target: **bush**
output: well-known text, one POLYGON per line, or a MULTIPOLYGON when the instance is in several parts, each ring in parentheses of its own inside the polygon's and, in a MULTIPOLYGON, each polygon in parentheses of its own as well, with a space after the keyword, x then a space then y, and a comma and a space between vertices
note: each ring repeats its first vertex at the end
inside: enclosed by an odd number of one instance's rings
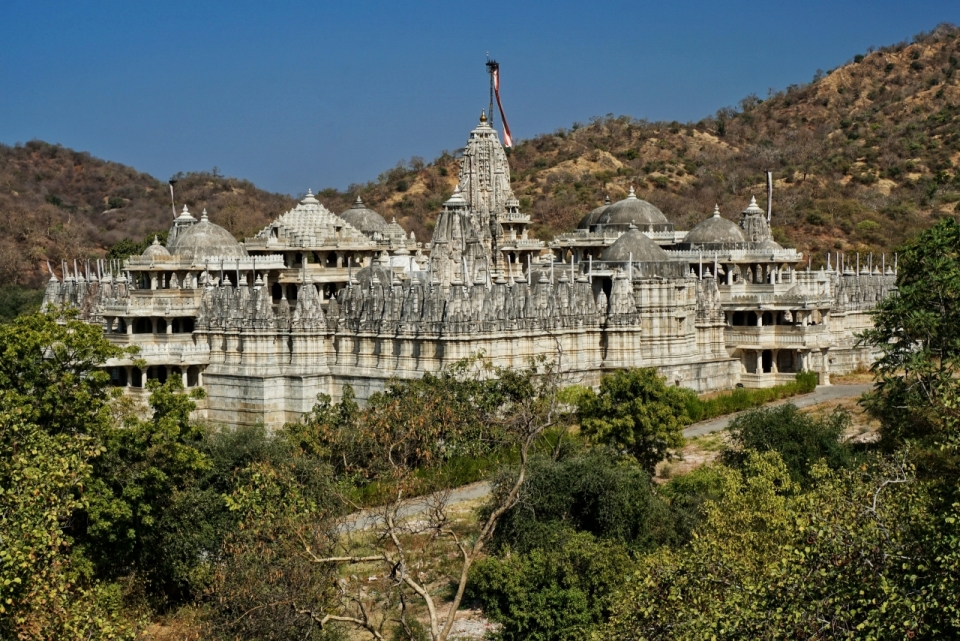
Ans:
POLYGON ((33 313, 39 310, 44 294, 43 290, 37 289, 32 289, 16 285, 5 285, 0 288, 0 322, 8 322, 20 315, 33 313))
POLYGON ((814 464, 822 460, 832 469, 848 467, 853 459, 852 448, 842 440, 851 420, 848 412, 839 409, 828 415, 818 416, 801 413, 794 404, 786 404, 778 407, 757 409, 735 418, 728 427, 735 447, 724 452, 724 461, 735 467, 743 465, 747 451, 763 452, 775 451, 780 455, 793 480, 805 486, 811 482, 810 471, 814 464))
POLYGON ((521 640, 543 641, 587 638, 590 628, 606 619, 609 609, 613 590, 621 585, 624 574, 632 567, 631 557, 621 545, 607 541, 598 541, 587 533, 561 533, 547 547, 519 555, 512 555, 503 559, 489 558, 480 561, 472 568, 467 597, 480 601, 486 615, 503 625, 495 637, 506 641, 521 640))
POLYGON ((687 414, 691 422, 701 421, 758 407, 772 401, 812 392, 818 384, 819 376, 816 372, 798 372, 795 377, 795 382, 761 389, 751 389, 739 388, 707 400, 700 399, 690 390, 685 401, 687 414))
MULTIPOLYGON (((649 474, 606 447, 587 450, 579 449, 558 460, 543 457, 532 460, 528 470, 528 479, 522 490, 519 503, 503 516, 495 536, 493 546, 524 552, 549 546, 559 530, 573 529, 587 532, 601 539, 614 539, 637 549, 647 549, 674 538, 673 520, 668 507, 655 493, 649 474)), ((514 476, 508 474, 495 484, 499 487, 510 487, 514 476)))

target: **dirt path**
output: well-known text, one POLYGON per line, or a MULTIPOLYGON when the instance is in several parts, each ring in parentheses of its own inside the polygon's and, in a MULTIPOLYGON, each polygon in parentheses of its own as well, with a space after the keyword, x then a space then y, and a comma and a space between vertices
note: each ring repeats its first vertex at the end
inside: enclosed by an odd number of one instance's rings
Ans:
MULTIPOLYGON (((835 400, 855 398, 872 389, 872 384, 838 384, 819 387, 812 393, 780 400, 765 406, 770 407, 788 403, 792 403, 800 408, 804 408, 835 400)), ((490 484, 486 482, 479 482, 451 490, 447 498, 447 505, 455 505, 486 497, 490 491, 490 484)), ((339 526, 339 531, 344 534, 368 529, 380 523, 382 520, 375 509, 367 509, 352 515, 339 526)), ((732 414, 688 426, 683 432, 684 437, 689 439, 725 429, 732 419, 740 414, 732 414)), ((404 517, 414 516, 427 510, 432 501, 436 501, 438 494, 408 499, 400 510, 399 516, 404 517)))

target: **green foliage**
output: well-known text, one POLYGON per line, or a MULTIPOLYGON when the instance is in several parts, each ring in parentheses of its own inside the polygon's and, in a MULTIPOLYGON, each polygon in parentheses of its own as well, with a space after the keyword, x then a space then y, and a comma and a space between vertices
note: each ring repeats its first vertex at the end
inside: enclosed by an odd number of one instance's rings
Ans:
POLYGON ((661 549, 641 560, 622 591, 612 599, 614 613, 608 624, 596 631, 596 639, 769 639, 782 637, 848 639, 953 638, 960 630, 956 598, 955 549, 951 561, 944 564, 943 543, 927 548, 940 525, 923 486, 913 478, 911 467, 900 460, 877 459, 855 471, 816 469, 816 484, 807 492, 799 491, 777 453, 749 455, 742 472, 723 470, 722 497, 706 504, 706 516, 689 546, 678 550, 661 549))
MULTIPOLYGON (((336 565, 313 564, 304 549, 322 555, 332 550, 337 536, 333 519, 345 507, 337 501, 329 466, 278 439, 262 442, 256 432, 234 442, 231 448, 247 449, 250 463, 236 469, 233 489, 225 499, 236 524, 227 534, 212 566, 208 593, 210 606, 204 629, 205 637, 221 639, 299 639, 324 640, 338 638, 332 630, 320 630, 310 613, 333 606, 337 594, 336 565), (254 447, 242 448, 243 441, 249 441, 254 447), (268 446, 257 455, 253 455, 263 444, 268 446)), ((244 457, 227 456, 237 462, 244 457)))
POLYGON ((463 361, 437 374, 427 373, 420 379, 390 381, 385 391, 373 395, 362 410, 357 404, 350 388, 346 388, 339 403, 331 403, 330 398, 322 395, 310 415, 284 429, 287 437, 301 449, 329 462, 339 477, 375 481, 407 476, 411 471, 436 468, 456 460, 462 465, 469 459, 483 458, 508 444, 509 438, 496 421, 489 420, 491 416, 519 398, 532 396, 535 368, 520 371, 496 370, 493 376, 477 376, 473 369, 478 361, 463 361))
POLYGON ((116 601, 109 598, 117 589, 99 584, 83 587, 67 553, 71 542, 64 529, 73 513, 83 505, 82 490, 91 475, 90 461, 100 453, 94 439, 62 433, 51 435, 26 419, 16 396, 3 391, 0 395, 0 548, 0 637, 12 639, 111 639, 134 638, 134 621, 125 620, 116 601))
POLYGON ((687 414, 692 422, 701 421, 757 407, 776 400, 814 391, 820 378, 816 372, 798 372, 795 377, 795 382, 766 388, 754 389, 739 388, 733 391, 719 394, 708 400, 702 400, 692 392, 688 392, 685 402, 687 414))
MULTIPOLYGON (((177 566, 182 560, 168 553, 168 546, 179 536, 183 525, 176 516, 183 516, 185 492, 198 475, 204 474, 211 467, 208 458, 198 449, 203 431, 190 421, 190 414, 196 407, 194 399, 202 397, 202 390, 196 390, 189 395, 183 394, 180 377, 170 377, 162 386, 156 379, 149 382, 152 416, 145 421, 134 414, 128 416, 122 425, 113 426, 100 437, 105 453, 94 463, 94 474, 87 491, 88 503, 83 518, 78 519, 77 542, 93 562, 101 576, 122 576, 136 570, 146 578, 152 590, 175 598, 182 595, 185 569, 177 566)), ((189 517, 185 523, 194 525, 189 517)))
POLYGON ((76 313, 66 312, 62 320, 52 313, 20 316, 11 323, 0 324, 0 391, 5 392, 11 405, 21 408, 25 420, 38 425, 50 434, 99 435, 109 426, 111 418, 107 402, 110 395, 109 376, 97 367, 109 358, 121 355, 121 350, 104 340, 100 327, 76 320, 76 313))
MULTIPOLYGON (((668 507, 655 493, 649 474, 605 447, 586 450, 576 449, 563 455, 558 461, 544 455, 531 460, 518 504, 504 514, 495 535, 494 547, 522 552, 549 547, 559 531, 571 529, 589 533, 601 539, 615 540, 636 549, 648 549, 674 539, 673 519, 668 507)), ((496 483, 495 495, 504 487, 511 487, 516 475, 509 472, 496 483)))
POLYGON ((583 395, 577 407, 583 433, 595 441, 627 452, 651 475, 656 464, 670 456, 672 451, 683 445, 682 428, 689 421, 686 410, 687 394, 678 388, 666 386, 665 379, 657 374, 656 369, 620 370, 602 379, 598 394, 591 390, 583 395))
POLYGON ((0 323, 8 322, 20 315, 34 313, 38 311, 43 298, 43 290, 29 288, 17 285, 3 285, 0 289, 0 323))
POLYGON ((612 593, 633 564, 623 545, 609 541, 598 541, 588 533, 557 532, 548 545, 525 554, 514 554, 502 559, 490 558, 479 561, 472 569, 467 597, 478 600, 486 615, 503 626, 493 637, 507 641, 543 641, 583 639, 591 627, 602 621, 609 611, 612 593))
POLYGON ((735 467, 741 467, 750 452, 777 452, 788 470, 793 481, 806 486, 813 482, 813 470, 816 463, 822 462, 832 469, 848 467, 854 462, 852 448, 842 440, 850 422, 849 412, 837 409, 829 415, 814 416, 800 412, 794 404, 786 404, 778 407, 756 409, 734 418, 728 428, 734 448, 724 452, 724 461, 735 467))
POLYGON ((945 407, 943 401, 957 390, 956 373, 960 364, 960 264, 960 223, 951 218, 944 218, 905 247, 899 256, 898 295, 889 297, 879 303, 874 314, 874 327, 862 334, 862 341, 879 350, 881 355, 873 367, 878 380, 875 391, 865 402, 865 406, 881 423, 881 434, 886 445, 892 448, 909 439, 920 439, 932 444, 938 443, 955 431, 956 412, 945 407))

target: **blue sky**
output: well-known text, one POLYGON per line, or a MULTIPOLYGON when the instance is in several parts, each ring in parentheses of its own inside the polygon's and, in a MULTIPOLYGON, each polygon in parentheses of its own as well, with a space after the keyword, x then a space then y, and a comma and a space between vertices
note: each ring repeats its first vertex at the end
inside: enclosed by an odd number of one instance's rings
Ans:
POLYGON ((659 120, 697 120, 754 92, 763 98, 769 89, 809 81, 816 70, 836 67, 870 46, 892 44, 944 22, 960 23, 960 2, 829 1, 788 3, 729 0, 725 2, 476 2, 380 2, 194 1, 56 2, 5 0, 0 5, 0 142, 11 144, 39 138, 124 163, 164 179, 179 171, 210 170, 249 179, 263 188, 292 194, 370 180, 402 159, 418 156, 431 160, 442 150, 460 148, 489 97, 484 55, 488 51, 501 62, 503 103, 515 138, 525 138, 609 113, 659 120))

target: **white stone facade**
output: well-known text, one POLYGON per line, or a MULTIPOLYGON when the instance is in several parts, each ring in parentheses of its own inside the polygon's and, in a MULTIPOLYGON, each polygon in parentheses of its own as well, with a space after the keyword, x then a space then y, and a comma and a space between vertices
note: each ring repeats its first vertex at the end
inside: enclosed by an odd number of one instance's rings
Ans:
POLYGON ((800 370, 819 371, 821 380, 872 362, 873 354, 856 346, 855 334, 869 325, 869 311, 895 288, 895 269, 834 264, 809 272, 801 254, 775 244, 761 209, 752 201, 736 224, 716 213, 688 233, 675 231, 660 210, 633 195, 590 212, 577 230, 545 243, 529 236, 528 222, 510 188, 509 165, 495 132, 482 117, 463 154, 459 187, 440 212, 431 243, 427 247, 359 202, 337 217, 309 194, 299 205, 241 245, 204 215, 199 222, 186 210, 175 220, 167 247, 156 244, 122 264, 107 261, 63 267, 60 279, 51 272, 45 304, 78 306, 86 320, 103 325, 109 339, 120 345, 137 345, 148 368, 141 371, 130 358, 106 364, 115 383, 138 395, 148 379, 181 376, 186 387, 203 386, 207 394, 200 411, 212 421, 228 424, 262 423, 273 429, 311 410, 319 393, 338 398, 348 384, 362 400, 394 378, 413 378, 480 354, 499 367, 523 367, 541 356, 557 362, 570 381, 594 386, 605 371, 631 367, 657 367, 669 382, 703 392, 741 385, 756 387, 786 382, 800 370))

